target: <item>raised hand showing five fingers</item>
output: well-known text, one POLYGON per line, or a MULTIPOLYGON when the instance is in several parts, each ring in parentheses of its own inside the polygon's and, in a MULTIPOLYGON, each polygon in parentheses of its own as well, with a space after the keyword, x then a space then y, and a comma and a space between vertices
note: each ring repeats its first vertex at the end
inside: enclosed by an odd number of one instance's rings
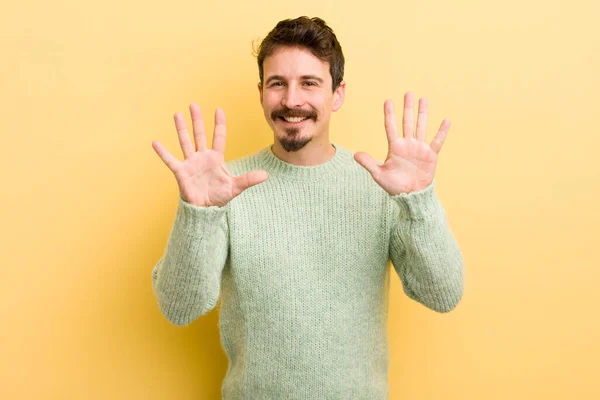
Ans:
POLYGON ((367 153, 357 152, 354 157, 356 161, 369 171, 374 180, 391 195, 397 195, 403 193, 408 193, 424 189, 430 185, 433 180, 438 160, 438 156, 448 132, 450 125, 450 119, 443 120, 437 133, 430 145, 426 145, 426 137, 428 104, 425 98, 420 98, 416 131, 416 137, 414 133, 414 102, 412 92, 407 92, 404 97, 404 108, 402 126, 404 136, 399 138, 392 100, 387 100, 384 104, 384 116, 385 126, 388 142, 388 152, 385 162, 381 165, 367 153))
POLYGON ((178 161, 158 140, 152 141, 152 147, 167 166, 174 174, 178 184, 181 198, 192 205, 203 207, 214 206, 222 207, 245 190, 268 179, 267 171, 255 170, 237 177, 233 176, 225 167, 224 155, 226 139, 226 125, 225 114, 222 109, 217 109, 215 113, 215 124, 212 149, 207 149, 206 137, 202 115, 198 105, 193 103, 189 106, 192 119, 195 147, 191 141, 182 113, 175 113, 174 118, 180 144, 185 161, 178 161))

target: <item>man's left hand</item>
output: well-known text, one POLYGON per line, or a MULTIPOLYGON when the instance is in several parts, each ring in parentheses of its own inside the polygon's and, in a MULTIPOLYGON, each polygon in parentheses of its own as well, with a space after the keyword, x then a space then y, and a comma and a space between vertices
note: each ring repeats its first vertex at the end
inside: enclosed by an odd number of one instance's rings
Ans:
POLYGON ((388 153, 385 162, 380 165, 369 154, 362 152, 357 152, 354 156, 356 161, 369 171, 374 180, 387 192, 392 195, 422 190, 429 186, 433 180, 438 160, 438 156, 448 132, 450 125, 450 119, 443 120, 437 133, 430 145, 426 145, 427 115, 427 102, 425 98, 420 98, 415 138, 413 133, 414 129, 414 101, 412 92, 407 92, 404 97, 403 128, 403 138, 399 137, 394 112, 394 107, 391 99, 384 102, 385 125, 388 141, 388 153))

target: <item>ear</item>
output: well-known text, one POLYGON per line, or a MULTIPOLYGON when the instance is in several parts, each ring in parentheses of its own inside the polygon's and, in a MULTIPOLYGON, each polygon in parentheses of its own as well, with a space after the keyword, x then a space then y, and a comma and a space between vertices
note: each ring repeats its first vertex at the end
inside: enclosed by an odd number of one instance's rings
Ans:
POLYGON ((260 81, 257 86, 258 86, 260 101, 260 102, 262 106, 263 99, 263 95, 262 84, 260 81))
POLYGON ((336 111, 340 109, 344 101, 345 95, 345 88, 346 84, 345 81, 342 81, 334 93, 333 105, 332 106, 332 111, 336 111))

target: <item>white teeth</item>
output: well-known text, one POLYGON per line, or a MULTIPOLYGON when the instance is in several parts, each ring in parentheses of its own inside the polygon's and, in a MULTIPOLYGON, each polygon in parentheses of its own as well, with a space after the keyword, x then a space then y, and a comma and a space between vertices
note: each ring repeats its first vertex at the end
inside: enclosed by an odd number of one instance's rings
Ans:
POLYGON ((287 122, 296 123, 303 121, 304 120, 308 118, 302 117, 298 117, 292 118, 288 117, 284 117, 284 118, 287 122))

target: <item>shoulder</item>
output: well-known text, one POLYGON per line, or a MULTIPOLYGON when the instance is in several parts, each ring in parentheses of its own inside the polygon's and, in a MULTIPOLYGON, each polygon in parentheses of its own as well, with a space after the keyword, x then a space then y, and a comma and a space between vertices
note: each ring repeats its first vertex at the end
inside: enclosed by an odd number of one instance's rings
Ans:
POLYGON ((225 162, 226 168, 231 174, 235 176, 239 176, 256 169, 260 169, 258 160, 260 156, 266 149, 261 149, 255 152, 225 162))
MULTIPOLYGON (((372 189, 380 188, 378 184, 374 181, 370 173, 361 165, 353 158, 356 152, 349 150, 345 148, 341 148, 345 157, 349 159, 349 161, 347 164, 346 172, 352 176, 355 179, 365 184, 372 189)), ((375 160, 380 164, 383 163, 379 160, 375 160)))
MULTIPOLYGON (((347 185, 351 185, 354 191, 365 199, 368 198, 381 204, 389 201, 390 197, 386 191, 375 181, 368 170, 367 170, 353 158, 356 152, 346 149, 342 149, 344 156, 348 158, 349 160, 343 173, 343 179, 347 185)), ((384 163, 381 160, 375 159, 380 164, 384 163)))

